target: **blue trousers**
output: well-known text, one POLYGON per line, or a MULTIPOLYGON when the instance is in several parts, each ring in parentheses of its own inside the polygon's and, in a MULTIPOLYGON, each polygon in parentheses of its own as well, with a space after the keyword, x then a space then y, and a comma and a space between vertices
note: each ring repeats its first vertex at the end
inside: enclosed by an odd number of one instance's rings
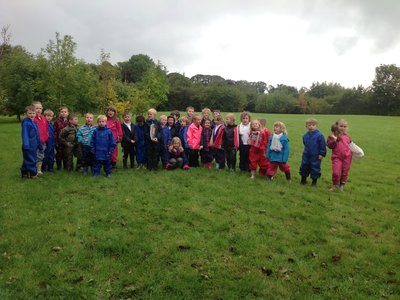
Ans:
POLYGON ((97 176, 100 174, 101 168, 103 165, 106 176, 107 175, 111 174, 112 167, 111 158, 107 160, 94 160, 93 166, 92 168, 93 176, 97 176))

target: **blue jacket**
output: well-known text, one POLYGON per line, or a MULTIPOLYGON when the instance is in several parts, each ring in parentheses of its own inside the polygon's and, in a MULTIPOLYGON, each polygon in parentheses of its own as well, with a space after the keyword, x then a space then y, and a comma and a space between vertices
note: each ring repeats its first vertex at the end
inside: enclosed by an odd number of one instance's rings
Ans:
POLYGON ((185 149, 189 149, 189 147, 187 141, 187 131, 189 127, 188 125, 185 126, 180 128, 179 133, 179 137, 181 141, 182 145, 183 148, 185 149))
POLYGON ((326 156, 326 146, 325 139, 321 132, 318 130, 313 131, 315 132, 308 132, 304 134, 303 139, 304 148, 303 153, 303 159, 312 160, 318 159, 318 155, 326 156))
POLYGON ((111 155, 116 147, 116 143, 111 130, 107 126, 103 127, 97 127, 92 136, 90 147, 91 147, 91 151, 94 155, 94 160, 107 160, 111 159, 111 155))
POLYGON ((37 149, 41 149, 43 147, 42 146, 37 125, 34 121, 29 118, 24 118, 21 124, 22 129, 21 133, 22 139, 22 148, 23 150, 27 150, 34 151, 36 154, 37 149))
POLYGON ((46 143, 46 148, 54 149, 55 145, 54 134, 54 128, 53 123, 49 122, 48 123, 48 127, 49 137, 46 143))
POLYGON ((284 133, 280 139, 282 146, 282 147, 281 151, 275 151, 270 149, 272 141, 274 134, 272 134, 269 138, 266 157, 272 162, 286 163, 288 159, 289 155, 290 146, 289 145, 289 140, 285 134, 284 133))

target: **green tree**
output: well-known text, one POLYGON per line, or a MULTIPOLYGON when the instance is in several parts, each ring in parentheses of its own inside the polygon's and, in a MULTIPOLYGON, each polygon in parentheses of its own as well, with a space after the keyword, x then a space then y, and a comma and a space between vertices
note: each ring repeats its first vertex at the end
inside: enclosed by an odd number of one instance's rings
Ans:
POLYGON ((372 107, 375 113, 385 115, 400 115, 400 68, 393 64, 388 65, 381 65, 376 68, 376 74, 372 84, 372 107))
POLYGON ((143 80, 144 76, 146 75, 149 70, 156 67, 156 65, 152 59, 148 55, 140 54, 132 55, 128 61, 118 63, 120 69, 122 81, 126 83, 137 83, 143 80))
POLYGON ((34 101, 38 100, 39 93, 37 91, 37 86, 36 81, 41 75, 40 69, 33 55, 27 52, 24 48, 18 46, 12 48, 8 54, 4 56, 0 63, 0 89, 2 114, 15 115, 19 118, 24 111, 25 107, 34 101))

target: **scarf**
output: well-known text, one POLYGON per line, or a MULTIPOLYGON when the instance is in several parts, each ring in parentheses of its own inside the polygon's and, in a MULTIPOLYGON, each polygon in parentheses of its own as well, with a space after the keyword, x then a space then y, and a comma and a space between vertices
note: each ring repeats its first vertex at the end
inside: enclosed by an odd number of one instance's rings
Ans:
POLYGON ((279 134, 275 134, 274 132, 270 148, 273 152, 274 151, 280 152, 282 149, 282 145, 280 141, 281 136, 282 138, 283 133, 279 134))

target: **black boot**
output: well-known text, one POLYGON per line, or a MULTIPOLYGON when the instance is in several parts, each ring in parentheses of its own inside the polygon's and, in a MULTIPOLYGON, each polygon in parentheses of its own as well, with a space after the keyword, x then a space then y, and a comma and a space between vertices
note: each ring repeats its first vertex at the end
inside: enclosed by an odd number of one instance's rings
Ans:
POLYGON ((291 173, 289 172, 285 172, 285 174, 286 178, 289 183, 291 182, 291 173))
POLYGON ((127 169, 127 159, 124 158, 123 161, 123 169, 127 169))
POLYGON ((299 182, 303 185, 304 185, 308 182, 306 182, 307 177, 303 176, 301 178, 301 182, 299 182))
POLYGON ((311 186, 316 187, 317 185, 317 179, 313 179, 312 182, 311 186))

